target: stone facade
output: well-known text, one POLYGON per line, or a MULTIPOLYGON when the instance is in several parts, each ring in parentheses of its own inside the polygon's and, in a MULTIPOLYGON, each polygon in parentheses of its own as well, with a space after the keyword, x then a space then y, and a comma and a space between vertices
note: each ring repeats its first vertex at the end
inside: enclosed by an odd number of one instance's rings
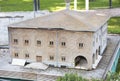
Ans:
POLYGON ((77 68, 90 70, 91 69, 93 68, 93 65, 98 58, 98 55, 102 55, 103 52, 106 47, 107 43, 107 22, 105 22, 104 25, 100 26, 96 31, 75 31, 59 29, 60 28, 50 29, 32 28, 20 28, 14 27, 9 26, 8 32, 9 30, 10 48, 10 53, 14 59, 15 58, 25 59, 29 62, 41 62, 52 66, 59 67, 77 68))

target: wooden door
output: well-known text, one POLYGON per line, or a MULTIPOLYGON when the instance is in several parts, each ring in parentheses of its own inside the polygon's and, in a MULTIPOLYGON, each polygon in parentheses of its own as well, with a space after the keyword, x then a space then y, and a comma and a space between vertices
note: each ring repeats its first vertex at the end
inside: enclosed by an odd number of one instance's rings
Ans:
POLYGON ((36 61, 38 62, 42 62, 42 56, 36 56, 36 61))

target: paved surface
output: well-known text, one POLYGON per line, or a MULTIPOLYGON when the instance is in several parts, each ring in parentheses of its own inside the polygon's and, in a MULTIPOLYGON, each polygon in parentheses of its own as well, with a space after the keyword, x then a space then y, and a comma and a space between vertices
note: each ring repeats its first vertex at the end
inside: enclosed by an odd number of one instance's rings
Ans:
POLYGON ((49 67, 47 70, 40 70, 26 69, 23 67, 15 66, 11 66, 9 63, 11 60, 9 53, 9 51, 7 50, 3 51, 5 50, 1 50, 0 55, 1 56, 0 59, 0 70, 16 71, 20 71, 31 72, 39 74, 54 75, 62 76, 66 74, 67 73, 76 73, 81 76, 87 78, 85 77, 90 78, 95 78, 99 79, 102 78, 103 74, 104 74, 105 70, 107 67, 109 63, 111 57, 114 51, 117 44, 120 39, 120 36, 118 35, 114 35, 116 36, 109 35, 108 38, 108 43, 107 50, 104 52, 102 60, 100 62, 98 67, 97 68, 97 69, 91 71, 79 70, 72 69, 58 68, 49 67))
POLYGON ((120 8, 113 8, 109 9, 102 9, 94 10, 99 13, 104 13, 111 16, 112 17, 116 16, 120 16, 120 8))

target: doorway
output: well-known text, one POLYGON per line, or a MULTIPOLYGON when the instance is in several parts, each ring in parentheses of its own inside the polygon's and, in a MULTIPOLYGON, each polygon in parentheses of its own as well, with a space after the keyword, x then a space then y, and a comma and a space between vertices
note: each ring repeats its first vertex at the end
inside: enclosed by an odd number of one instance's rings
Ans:
POLYGON ((85 57, 81 56, 77 56, 75 59, 75 66, 79 67, 83 67, 83 68, 87 67, 87 63, 88 65, 87 60, 85 57))
POLYGON ((36 61, 38 62, 42 62, 42 56, 36 56, 36 61))

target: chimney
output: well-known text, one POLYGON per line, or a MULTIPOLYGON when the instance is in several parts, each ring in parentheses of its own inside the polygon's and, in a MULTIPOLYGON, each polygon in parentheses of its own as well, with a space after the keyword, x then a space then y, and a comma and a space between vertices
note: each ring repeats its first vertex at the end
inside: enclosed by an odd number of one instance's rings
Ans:
POLYGON ((65 0, 66 4, 66 10, 69 10, 70 8, 70 0, 65 0))

